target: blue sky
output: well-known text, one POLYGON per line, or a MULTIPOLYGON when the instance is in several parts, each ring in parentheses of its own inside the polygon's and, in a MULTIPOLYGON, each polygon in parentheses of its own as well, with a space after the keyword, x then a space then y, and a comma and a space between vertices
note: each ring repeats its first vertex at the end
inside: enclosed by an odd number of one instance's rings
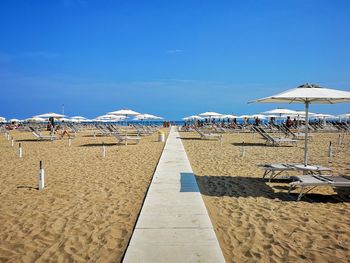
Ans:
MULTIPOLYGON (((264 104, 246 104, 250 100, 274 94, 307 82, 318 84, 331 88, 350 91, 350 1, 292 0, 193 1, 189 0, 165 1, 59 0, 2 0, 0 4, 0 116, 24 118, 50 111, 60 112, 63 103, 67 115, 83 115, 89 118, 122 108, 131 108, 137 111, 160 115, 170 119, 179 119, 185 116, 207 111, 238 114, 259 112, 278 107, 302 109, 302 105, 264 104)), ((310 111, 315 112, 340 113, 350 112, 350 103, 333 105, 312 105, 310 111)))

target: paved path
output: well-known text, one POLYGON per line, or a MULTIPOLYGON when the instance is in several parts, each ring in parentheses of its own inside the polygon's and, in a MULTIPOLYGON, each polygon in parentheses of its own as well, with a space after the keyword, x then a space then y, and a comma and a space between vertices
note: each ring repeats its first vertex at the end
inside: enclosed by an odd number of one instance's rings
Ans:
POLYGON ((212 262, 219 263, 225 261, 205 206, 198 188, 194 175, 178 132, 176 131, 176 127, 172 127, 165 147, 156 170, 129 245, 123 262, 128 263, 148 262, 152 263, 157 262, 212 262))

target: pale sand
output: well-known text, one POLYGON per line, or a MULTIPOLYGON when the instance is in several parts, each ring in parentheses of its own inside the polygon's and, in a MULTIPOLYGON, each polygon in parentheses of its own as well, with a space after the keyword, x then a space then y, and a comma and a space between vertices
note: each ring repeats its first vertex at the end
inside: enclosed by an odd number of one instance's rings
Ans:
POLYGON ((119 146, 115 145, 116 141, 113 137, 84 137, 80 135, 72 141, 72 146, 68 148, 68 140, 45 142, 29 141, 35 138, 27 132, 10 131, 16 140, 21 140, 23 148, 23 160, 17 157, 18 141, 14 147, 0 133, 0 179, 1 183, 0 200, 0 262, 119 262, 125 250, 151 179, 165 143, 157 142, 157 133, 150 136, 144 136, 138 145, 119 146), (46 176, 46 188, 41 191, 36 190, 39 165, 39 160, 43 160, 46 176), (107 144, 107 157, 102 159, 102 140, 107 144))
MULTIPOLYGON (((197 177, 201 192, 227 262, 350 262, 350 245, 350 201, 339 198, 330 187, 315 189, 308 195, 309 199, 297 202, 287 195, 288 183, 269 183, 262 179, 263 172, 256 164, 287 162, 303 162, 303 142, 298 143, 298 147, 265 147, 258 135, 248 134, 238 134, 224 135, 224 141, 222 147, 218 141, 199 140, 196 134, 183 132, 181 135, 189 158, 193 169, 197 177), (239 145, 243 140, 248 144, 245 148, 245 157, 241 159, 239 145)), ((342 145, 337 145, 338 134, 316 134, 310 145, 310 163, 332 167, 335 174, 350 174, 350 135, 346 135, 342 145), (328 145, 330 140, 334 142, 334 156, 332 164, 328 158, 328 145)))

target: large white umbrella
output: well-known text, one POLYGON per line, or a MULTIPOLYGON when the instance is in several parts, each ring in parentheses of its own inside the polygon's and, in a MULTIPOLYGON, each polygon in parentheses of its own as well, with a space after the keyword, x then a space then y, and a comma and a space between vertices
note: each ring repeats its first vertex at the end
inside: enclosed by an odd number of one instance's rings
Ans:
POLYGON ((281 117, 282 115, 286 115, 290 114, 291 115, 296 113, 296 111, 288 109, 281 108, 277 108, 275 109, 263 112, 260 114, 269 115, 279 115, 281 117))
POLYGON ((136 116, 141 114, 137 112, 129 109, 123 109, 115 111, 106 113, 110 115, 125 116, 125 121, 128 117, 129 116, 136 116))
POLYGON ((222 114, 214 112, 205 112, 198 115, 202 117, 207 117, 211 118, 214 117, 214 118, 222 116, 222 114))
POLYGON ((52 112, 48 112, 50 113, 46 113, 34 116, 33 117, 45 118, 49 118, 52 117, 57 119, 62 118, 67 116, 60 114, 59 114, 52 112))
POLYGON ((4 117, 0 117, 0 122, 6 122, 6 119, 4 117))
POLYGON ((17 123, 21 122, 21 120, 14 118, 13 119, 9 119, 8 122, 9 123, 17 123))
POLYGON ((221 119, 234 119, 238 118, 238 116, 230 114, 228 114, 220 116, 221 119))
POLYGON ((95 118, 95 120, 108 121, 120 121, 125 119, 125 117, 123 116, 119 116, 108 114, 104 115, 102 115, 95 118))
MULTIPOLYGON (((305 118, 306 124, 308 124, 309 118, 309 104, 333 104, 343 102, 350 102, 350 92, 320 87, 321 86, 306 83, 296 88, 288 90, 284 92, 271 96, 259 99, 252 102, 267 103, 301 103, 305 104, 305 118)), ((305 125, 305 139, 304 162, 306 167, 308 163, 308 154, 307 150, 308 138, 308 125, 305 125)))
POLYGON ((25 119, 26 122, 43 122, 47 121, 43 118, 37 117, 33 117, 25 119))
POLYGON ((189 116, 182 119, 186 121, 188 121, 201 120, 205 119, 197 115, 191 115, 193 116, 189 116))

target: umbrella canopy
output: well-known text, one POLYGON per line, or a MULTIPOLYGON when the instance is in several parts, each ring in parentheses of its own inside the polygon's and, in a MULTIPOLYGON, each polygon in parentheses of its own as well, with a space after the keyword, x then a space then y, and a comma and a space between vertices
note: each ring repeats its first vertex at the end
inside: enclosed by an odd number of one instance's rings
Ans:
POLYGON ((120 110, 106 113, 109 115, 113 115, 128 116, 136 116, 141 114, 137 112, 129 109, 122 109, 120 110))
POLYGON ((134 119, 135 120, 153 120, 162 119, 161 117, 157 117, 157 116, 145 113, 146 114, 141 114, 136 116, 134 119))
POLYGON ((275 109, 263 112, 260 114, 269 115, 279 115, 279 116, 291 114, 295 114, 296 112, 297 111, 286 109, 281 108, 277 108, 275 109))
POLYGON ((193 116, 189 116, 182 119, 186 121, 203 120, 203 118, 199 116, 195 115, 191 115, 193 116))
POLYGON ((247 119, 253 117, 250 115, 242 115, 237 117, 240 119, 247 119))
POLYGON ((224 118, 230 119, 234 119, 238 118, 238 116, 230 114, 226 114, 228 115, 223 115, 219 117, 222 119, 226 119, 224 118))
POLYGON ((333 115, 327 114, 317 113, 319 114, 314 114, 313 113, 312 118, 337 118, 333 115))
POLYGON ((202 117, 207 117, 211 118, 214 117, 214 118, 222 116, 222 114, 214 112, 205 112, 198 115, 202 117))
POLYGON ((255 114, 250 116, 253 118, 264 119, 268 118, 267 117, 267 116, 260 114, 255 114))
POLYGON ((112 121, 118 121, 123 120, 126 118, 123 116, 119 116, 108 114, 104 115, 102 115, 95 118, 95 120, 99 120, 112 121))
POLYGON ((71 118, 71 119, 84 120, 86 120, 86 118, 82 116, 74 116, 72 117, 71 118))
MULTIPOLYGON (((331 104, 343 102, 350 102, 350 92, 325 88, 321 87, 317 85, 306 83, 296 88, 288 90, 284 92, 274 95, 253 101, 253 102, 266 103, 301 103, 305 104, 305 120, 308 124, 309 116, 309 104, 331 104)), ((308 141, 308 125, 305 125, 305 132, 304 163, 306 167, 308 163, 307 147, 308 141)))
POLYGON ((36 117, 33 117, 25 119, 26 122, 43 122, 47 121, 43 118, 36 117))
POLYGON ((48 112, 50 113, 46 113, 34 116, 33 117, 45 118, 49 118, 52 117, 58 119, 65 117, 67 116, 60 114, 59 114, 52 112, 48 112))
POLYGON ((338 117, 343 118, 350 118, 350 113, 346 113, 348 114, 344 114, 338 115, 338 117))
POLYGON ((6 122, 6 119, 4 117, 0 117, 0 122, 6 122))
POLYGON ((21 122, 21 120, 14 118, 13 119, 9 119, 8 122, 9 123, 17 123, 21 122))

